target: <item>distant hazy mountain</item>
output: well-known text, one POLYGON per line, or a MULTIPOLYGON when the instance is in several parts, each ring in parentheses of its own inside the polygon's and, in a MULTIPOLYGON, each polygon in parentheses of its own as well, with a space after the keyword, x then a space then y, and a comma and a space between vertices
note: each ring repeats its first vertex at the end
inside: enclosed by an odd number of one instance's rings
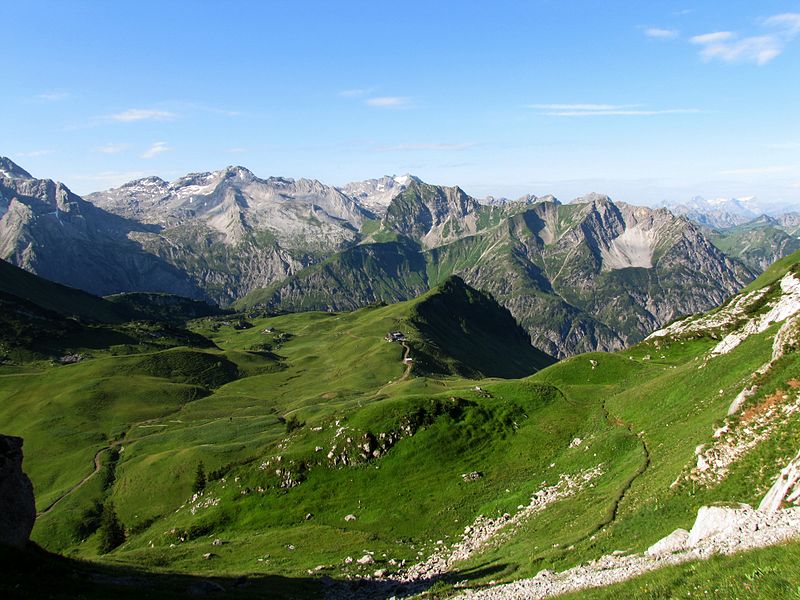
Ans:
POLYGON ((686 203, 670 204, 664 203, 673 213, 686 217, 700 224, 713 228, 725 228, 741 225, 755 218, 761 214, 756 197, 705 199, 697 195, 686 203))

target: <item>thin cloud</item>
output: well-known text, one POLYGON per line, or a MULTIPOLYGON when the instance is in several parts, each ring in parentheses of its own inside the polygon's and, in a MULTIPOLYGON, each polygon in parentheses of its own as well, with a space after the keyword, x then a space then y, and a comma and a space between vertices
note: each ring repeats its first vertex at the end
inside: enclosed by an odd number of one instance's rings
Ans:
POLYGON ((173 149, 168 146, 167 142, 154 142, 141 156, 142 159, 150 159, 160 154, 171 151, 173 149))
POLYGON ((703 112, 699 109, 693 108, 678 108, 674 109, 648 110, 622 110, 600 111, 568 111, 541 113, 547 116, 567 117, 604 116, 653 116, 664 115, 687 114, 695 114, 703 112))
POLYGON ((672 39, 678 37, 680 31, 673 29, 668 29, 651 27, 644 30, 646 36, 651 38, 658 39, 672 39))
POLYGON ((425 151, 461 151, 476 147, 475 143, 420 143, 416 144, 401 144, 381 146, 376 146, 375 150, 381 152, 425 151))
POLYGON ((730 42, 706 43, 700 52, 701 58, 706 61, 718 60, 730 63, 742 62, 751 63, 761 66, 766 64, 781 54, 783 49, 781 41, 774 36, 754 36, 730 42))
POLYGON ((783 13, 766 18, 761 21, 762 28, 769 30, 761 35, 756 35, 741 37, 735 32, 727 31, 713 32, 692 37, 689 42, 700 47, 700 55, 703 60, 708 61, 718 60, 729 63, 749 63, 763 66, 782 54, 787 46, 800 32, 800 13, 783 13))
POLYGON ((96 148, 96 151, 101 153, 108 154, 117 154, 123 152, 128 149, 131 145, 121 143, 117 144, 109 143, 102 146, 96 148))
POLYGON ((638 107, 638 104, 599 104, 584 103, 580 104, 531 104, 526 107, 539 110, 574 111, 580 111, 595 112, 629 109, 638 107))
POLYGON ((721 175, 751 175, 774 174, 778 174, 790 172, 794 170, 793 166, 783 165, 771 165, 773 166, 755 167, 725 170, 718 173, 721 175))
POLYGON ((371 93, 372 89, 350 89, 346 90, 338 91, 337 96, 344 98, 359 98, 371 93))
POLYGON ((55 102, 67 99, 70 95, 70 93, 65 91, 51 91, 47 92, 41 93, 36 96, 36 99, 46 102, 55 102))
POLYGON ((411 106, 411 99, 407 97, 393 96, 384 96, 380 97, 375 97, 366 99, 366 104, 371 107, 388 108, 407 108, 411 106))
POLYGON ((703 112, 696 108, 683 108, 649 109, 639 104, 585 104, 532 104, 527 107, 537 110, 539 115, 558 117, 581 117, 604 116, 651 116, 677 114, 690 114, 703 112))
POLYGON ((690 43, 701 45, 717 43, 734 38, 735 34, 729 31, 719 31, 700 35, 697 35, 690 38, 690 43))
POLYGON ((800 31, 800 13, 782 13, 784 14, 775 15, 764 20, 764 25, 768 27, 772 27, 785 30, 785 32, 791 35, 797 35, 800 31))
POLYGON ((228 148, 227 151, 229 153, 233 153, 237 154, 246 153, 250 151, 250 149, 245 147, 235 147, 231 148, 228 148))
POLYGON ((17 153, 18 156, 28 158, 32 158, 44 156, 49 155, 53 153, 53 151, 49 149, 41 149, 25 152, 21 152, 17 153))
POLYGON ((106 118, 109 120, 119 122, 157 121, 161 121, 172 120, 178 116, 173 112, 163 110, 151 109, 129 109, 122 112, 110 115, 106 118))

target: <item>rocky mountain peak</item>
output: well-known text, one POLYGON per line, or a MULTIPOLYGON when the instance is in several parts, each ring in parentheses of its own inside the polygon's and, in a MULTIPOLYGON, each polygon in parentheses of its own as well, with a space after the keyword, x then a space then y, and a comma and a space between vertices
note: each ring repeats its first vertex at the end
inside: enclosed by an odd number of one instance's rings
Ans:
POLYGON ((11 179, 33 179, 33 177, 26 171, 7 157, 0 157, 0 176, 11 179))
POLYGON ((613 204, 613 202, 609 196, 604 194, 593 192, 591 192, 583 196, 574 199, 568 204, 585 204, 589 203, 600 204, 613 204))

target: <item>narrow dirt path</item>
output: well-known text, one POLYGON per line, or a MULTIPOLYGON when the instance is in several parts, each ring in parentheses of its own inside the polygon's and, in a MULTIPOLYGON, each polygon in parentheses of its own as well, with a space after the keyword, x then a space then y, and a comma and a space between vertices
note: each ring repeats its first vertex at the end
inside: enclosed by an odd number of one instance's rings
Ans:
POLYGON ((410 379, 413 363, 407 362, 411 349, 404 341, 399 342, 404 348, 402 360, 405 365, 404 373, 397 379, 385 384, 375 391, 372 397, 379 396, 383 391, 385 389, 398 383, 410 379))
POLYGON ((83 486, 95 475, 102 469, 103 465, 101 461, 101 456, 103 452, 111 450, 115 445, 109 445, 100 449, 95 453, 93 461, 94 463, 94 470, 91 472, 75 485, 70 488, 54 501, 45 509, 37 513, 37 518, 47 515, 49 513, 59 504, 65 499, 83 486))
POLYGON ((403 361, 406 366, 404 373, 397 381, 398 382, 406 380, 410 377, 413 364, 407 360, 411 351, 410 347, 403 341, 400 342, 404 349, 403 357, 403 361))
POLYGON ((104 466, 101 459, 102 454, 115 448, 120 446, 125 442, 132 442, 137 441, 150 436, 143 436, 134 440, 128 440, 128 435, 134 428, 147 425, 160 419, 149 419, 132 424, 128 430, 123 435, 121 439, 112 442, 100 449, 96 452, 93 459, 94 469, 79 482, 67 490, 60 496, 43 510, 37 513, 37 518, 44 516, 51 512, 56 506, 83 486, 97 474, 104 466))

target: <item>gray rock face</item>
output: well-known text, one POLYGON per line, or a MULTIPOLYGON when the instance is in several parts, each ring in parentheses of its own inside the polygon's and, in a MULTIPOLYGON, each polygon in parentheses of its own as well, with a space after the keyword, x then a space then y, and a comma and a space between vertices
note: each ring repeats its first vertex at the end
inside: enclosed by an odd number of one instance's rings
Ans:
POLYGON ((23 458, 22 449, 23 442, 22 438, 4 435, 0 435, 0 546, 23 547, 27 543, 34 524, 36 515, 35 502, 32 483, 22 469, 22 462, 23 458))

